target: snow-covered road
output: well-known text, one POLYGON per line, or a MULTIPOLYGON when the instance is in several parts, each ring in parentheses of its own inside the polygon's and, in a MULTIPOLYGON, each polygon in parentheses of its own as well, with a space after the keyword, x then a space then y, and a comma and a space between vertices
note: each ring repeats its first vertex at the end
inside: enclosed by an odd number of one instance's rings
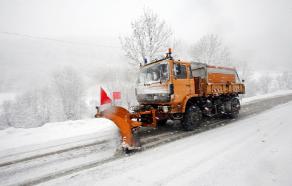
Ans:
MULTIPOLYGON (((260 115, 256 115, 261 112, 292 100, 292 95, 283 93, 249 99, 244 104, 238 121, 222 120, 213 120, 199 129, 191 132, 184 132, 176 128, 167 127, 150 131, 146 130, 141 133, 143 146, 148 150, 129 156, 114 153, 117 146, 118 134, 115 126, 111 121, 103 119, 94 119, 46 124, 42 127, 31 129, 8 129, 0 131, 0 185, 17 185, 21 184, 30 185, 41 184, 56 185, 73 184, 78 185, 82 184, 89 185, 138 185, 161 185, 174 184, 193 185, 193 182, 202 185, 233 185, 232 182, 225 182, 224 176, 219 176, 218 169, 222 170, 222 174, 232 176, 233 172, 236 179, 244 179, 240 176, 250 172, 261 177, 267 177, 268 173, 264 171, 256 174, 250 165, 245 163, 253 162, 254 166, 264 158, 256 159, 252 153, 260 154, 257 150, 266 145, 266 140, 269 139, 267 152, 271 147, 274 154, 273 145, 282 144, 281 136, 277 135, 270 139, 268 137, 279 128, 274 129, 278 121, 286 126, 288 111, 287 105, 280 111, 275 110, 260 115), (204 178, 204 172, 211 176, 207 184, 199 181, 204 178), (239 154, 239 161, 233 158, 239 154), (183 139, 176 142, 170 142, 181 138, 183 139), (258 140, 262 142, 258 144, 253 142, 258 140), (224 162, 219 165, 217 161, 224 162), (217 128, 223 125, 227 126, 217 128), (232 123, 232 125, 225 124, 232 123)), ((276 169, 274 180, 283 180, 276 169)), ((239 185, 252 184, 240 181, 239 185)), ((265 185, 264 181, 254 185, 265 185)), ((287 133, 291 132, 290 128, 285 128, 287 133)), ((282 154, 283 148, 276 152, 282 154)), ((284 161, 286 157, 281 157, 284 161)), ((274 184, 279 185, 279 181, 274 184)), ((266 156, 267 153, 260 156, 266 156)), ((288 168, 292 167, 288 164, 288 168)))
POLYGON ((265 112, 236 122, 232 124, 189 137, 139 153, 107 163, 92 169, 47 182, 45 185, 206 185, 249 185, 260 186, 275 185, 288 186, 292 185, 292 179, 291 175, 292 169, 292 126, 291 119, 292 101, 265 112))

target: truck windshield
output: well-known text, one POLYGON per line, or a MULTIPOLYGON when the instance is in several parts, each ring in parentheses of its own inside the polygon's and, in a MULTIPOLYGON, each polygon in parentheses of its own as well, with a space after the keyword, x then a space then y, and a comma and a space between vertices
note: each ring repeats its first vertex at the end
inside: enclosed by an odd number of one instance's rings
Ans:
POLYGON ((161 83, 166 82, 169 78, 169 70, 168 63, 165 61, 163 62, 147 66, 141 69, 138 79, 138 84, 144 84, 161 83))

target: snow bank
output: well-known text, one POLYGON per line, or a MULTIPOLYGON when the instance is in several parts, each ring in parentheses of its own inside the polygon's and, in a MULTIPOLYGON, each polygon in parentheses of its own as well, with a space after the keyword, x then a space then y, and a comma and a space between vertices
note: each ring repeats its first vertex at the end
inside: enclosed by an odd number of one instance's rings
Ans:
POLYGON ((113 136, 113 133, 116 133, 118 129, 115 124, 111 121, 107 119, 97 118, 99 119, 92 119, 72 121, 60 122, 52 123, 48 123, 42 126, 43 127, 25 129, 19 128, 8 128, 4 130, 0 130, 0 147, 1 151, 2 151, 19 147, 39 144, 44 143, 51 141, 55 141, 67 138, 80 136, 95 133, 96 139, 102 139, 108 136, 113 136))
POLYGON ((270 98, 283 96, 285 95, 292 94, 292 90, 280 90, 275 92, 262 95, 254 96, 246 98, 243 98, 242 100, 242 104, 246 104, 261 100, 270 98))

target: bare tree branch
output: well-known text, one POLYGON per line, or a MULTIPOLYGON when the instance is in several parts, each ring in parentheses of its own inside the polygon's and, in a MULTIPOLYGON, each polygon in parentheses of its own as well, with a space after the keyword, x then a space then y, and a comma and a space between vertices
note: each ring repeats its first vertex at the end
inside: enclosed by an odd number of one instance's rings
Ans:
POLYGON ((144 59, 151 60, 156 58, 161 55, 170 44, 170 39, 172 35, 172 32, 169 28, 164 21, 160 21, 158 15, 153 13, 151 10, 147 10, 145 9, 142 16, 138 18, 138 19, 131 23, 132 30, 132 34, 130 36, 120 37, 121 44, 126 56, 132 60, 132 64, 137 64, 144 63, 144 59))
POLYGON ((193 60, 199 62, 208 64, 219 65, 231 65, 231 54, 228 48, 224 46, 218 36, 216 35, 210 34, 212 35, 206 35, 201 38, 197 43, 195 43, 191 50, 191 55, 193 56, 193 60))

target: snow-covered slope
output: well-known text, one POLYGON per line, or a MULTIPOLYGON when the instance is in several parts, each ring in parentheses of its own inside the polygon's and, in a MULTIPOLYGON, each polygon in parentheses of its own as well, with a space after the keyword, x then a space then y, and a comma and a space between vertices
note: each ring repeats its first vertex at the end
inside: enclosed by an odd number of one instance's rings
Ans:
POLYGON ((124 158, 96 167, 96 168, 48 182, 47 185, 156 185, 202 185, 206 186, 217 185, 231 186, 236 185, 263 185, 261 186, 273 185, 290 186, 292 182, 291 171, 292 173, 292 131, 291 118, 292 102, 290 102, 258 115, 253 116, 246 119, 235 122, 229 125, 205 132, 164 145, 124 158))

